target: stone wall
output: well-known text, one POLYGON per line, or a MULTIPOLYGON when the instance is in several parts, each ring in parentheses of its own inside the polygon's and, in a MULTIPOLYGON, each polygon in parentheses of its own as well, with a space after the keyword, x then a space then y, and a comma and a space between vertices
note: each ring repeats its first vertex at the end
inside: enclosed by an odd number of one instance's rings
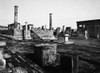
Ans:
POLYGON ((15 28, 14 30, 14 34, 13 38, 16 40, 22 40, 23 39, 22 30, 18 29, 15 28))

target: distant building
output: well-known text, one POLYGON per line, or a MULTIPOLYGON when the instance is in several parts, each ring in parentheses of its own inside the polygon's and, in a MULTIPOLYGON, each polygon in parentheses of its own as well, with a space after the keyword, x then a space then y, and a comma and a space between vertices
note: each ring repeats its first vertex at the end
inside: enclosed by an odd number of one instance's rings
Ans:
POLYGON ((84 38, 85 37, 90 38, 94 38, 99 39, 100 37, 100 19, 95 19, 97 20, 92 20, 82 21, 78 21, 77 24, 78 35, 79 37, 83 37, 84 38))

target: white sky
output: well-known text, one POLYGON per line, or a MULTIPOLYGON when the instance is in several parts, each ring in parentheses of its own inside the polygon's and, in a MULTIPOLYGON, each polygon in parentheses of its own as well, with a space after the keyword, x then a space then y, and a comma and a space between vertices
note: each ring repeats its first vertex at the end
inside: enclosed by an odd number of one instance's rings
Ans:
POLYGON ((22 24, 20 25, 24 25, 26 21, 31 24, 34 24, 34 26, 39 27, 37 26, 47 25, 48 28, 49 26, 49 13, 53 13, 52 17, 53 21, 52 20, 53 27, 62 27, 62 25, 69 26, 73 27, 71 28, 76 28, 76 21, 81 21, 95 19, 100 19, 100 0, 0 0, 0 25, 7 25, 14 22, 14 6, 16 5, 20 6, 18 8, 18 22, 22 24))

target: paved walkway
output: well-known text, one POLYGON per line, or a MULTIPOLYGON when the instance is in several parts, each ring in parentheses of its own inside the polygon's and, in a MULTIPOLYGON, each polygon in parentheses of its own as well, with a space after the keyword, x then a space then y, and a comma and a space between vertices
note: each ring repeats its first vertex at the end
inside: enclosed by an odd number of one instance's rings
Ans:
POLYGON ((94 39, 72 39, 68 40, 75 43, 73 44, 80 45, 87 46, 100 48, 100 40, 94 39))

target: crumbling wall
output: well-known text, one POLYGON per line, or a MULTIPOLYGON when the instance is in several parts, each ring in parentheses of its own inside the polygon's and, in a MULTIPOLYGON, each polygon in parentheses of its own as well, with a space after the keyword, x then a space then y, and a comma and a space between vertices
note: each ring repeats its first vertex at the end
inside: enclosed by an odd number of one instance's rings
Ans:
POLYGON ((22 40, 23 39, 22 34, 22 30, 18 29, 15 28, 14 30, 14 34, 13 38, 16 40, 22 40))

